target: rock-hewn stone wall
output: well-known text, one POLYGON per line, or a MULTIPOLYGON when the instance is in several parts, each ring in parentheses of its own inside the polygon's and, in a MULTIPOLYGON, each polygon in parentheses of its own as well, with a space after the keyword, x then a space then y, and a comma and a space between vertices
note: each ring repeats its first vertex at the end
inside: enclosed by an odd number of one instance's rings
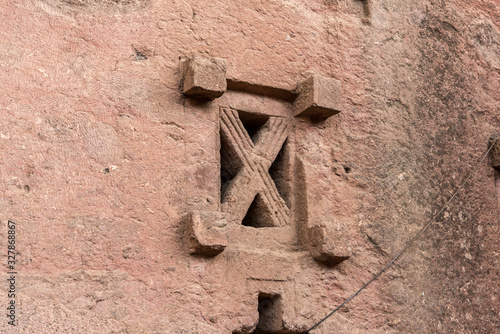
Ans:
MULTIPOLYGON (((299 333, 315 323, 367 281, 397 253, 441 207, 487 149, 490 136, 500 134, 500 5, 496 0, 452 1, 350 0, 195 1, 187 0, 12 0, 0 4, 0 199, 2 282, 7 282, 7 219, 17 223, 17 327, 7 326, 7 318, 1 321, 1 333, 251 333, 261 318, 262 329, 283 326, 286 333, 299 333), (277 185, 292 212, 290 223, 279 230, 234 225, 224 252, 212 257, 191 256, 186 241, 186 215, 195 210, 220 211, 221 192, 219 107, 263 110, 285 115, 290 109, 297 85, 313 74, 342 82, 341 112, 320 123, 296 119, 286 155, 298 172, 285 169, 277 185), (319 218, 344 225, 352 252, 348 259, 336 265, 317 262, 304 247, 300 229, 300 197, 319 218), (225 59, 229 91, 214 101, 199 101, 182 95, 182 63, 193 56, 225 59), (287 188, 289 172, 298 186, 287 188)), ((313 332, 323 333, 492 333, 500 331, 499 174, 486 161, 452 204, 414 247, 366 290, 313 332)), ((0 304, 7 306, 7 283, 0 285, 0 304)))

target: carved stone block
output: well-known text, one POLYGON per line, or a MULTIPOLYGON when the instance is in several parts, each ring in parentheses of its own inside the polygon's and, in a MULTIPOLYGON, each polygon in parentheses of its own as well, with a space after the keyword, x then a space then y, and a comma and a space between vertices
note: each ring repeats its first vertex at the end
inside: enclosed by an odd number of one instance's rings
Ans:
POLYGON ((312 120, 322 120, 327 118, 340 112, 341 85, 341 81, 331 78, 326 78, 317 75, 313 75, 298 85, 298 95, 294 105, 294 116, 306 117, 312 120))
POLYGON ((195 57, 188 60, 184 67, 184 84, 183 91, 185 95, 195 97, 206 99, 214 99, 221 96, 227 90, 226 73, 226 60, 219 58, 214 58, 208 59, 199 57, 195 57))
POLYGON ((335 264, 343 261, 349 258, 352 254, 352 252, 347 231, 344 225, 339 223, 327 223, 316 224, 308 227, 308 242, 311 255, 318 261, 330 264, 335 264))
POLYGON ((494 145, 490 152, 491 160, 492 160, 492 164, 494 168, 500 170, 500 139, 499 139, 492 145, 494 145))
POLYGON ((215 256, 224 250, 228 243, 227 236, 227 222, 224 213, 213 211, 192 211, 186 218, 186 222, 187 226, 186 230, 187 238, 187 242, 190 254, 194 254, 208 256, 215 256))

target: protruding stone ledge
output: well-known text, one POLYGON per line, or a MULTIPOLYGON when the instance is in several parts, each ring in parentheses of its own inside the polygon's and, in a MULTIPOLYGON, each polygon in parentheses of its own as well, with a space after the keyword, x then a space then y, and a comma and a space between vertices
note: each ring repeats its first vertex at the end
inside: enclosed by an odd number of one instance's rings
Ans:
POLYGON ((317 75, 313 75, 299 84, 297 91, 298 96, 294 104, 294 116, 308 118, 314 121, 321 121, 340 112, 341 110, 340 102, 341 98, 341 81, 331 78, 327 78, 317 75))
POLYGON ((183 82, 183 93, 189 97, 207 100, 212 100, 221 96, 229 89, 236 91, 240 91, 261 96, 267 96, 293 103, 293 115, 299 117, 308 119, 314 122, 325 120, 341 111, 341 98, 342 90, 340 81, 332 78, 327 78, 317 75, 312 75, 297 85, 297 89, 291 90, 248 82, 240 79, 226 77, 226 60, 221 58, 205 58, 196 56, 182 62, 183 82))
POLYGON ((183 93, 188 96, 198 98, 211 100, 222 96, 227 89, 226 72, 226 60, 219 58, 212 58, 210 59, 198 57, 194 57, 186 61, 183 69, 184 80, 183 93))
POLYGON ((222 252, 228 244, 227 232, 228 228, 225 214, 217 211, 193 211, 185 217, 187 244, 190 254, 208 256, 214 256, 222 252))
POLYGON ((492 138, 490 144, 490 145, 493 144, 494 145, 490 152, 491 162, 492 160, 492 165, 495 169, 500 170, 500 139, 496 140, 496 143, 495 140, 497 138, 492 138))
POLYGON ((312 225, 307 227, 307 241, 309 250, 314 259, 320 262, 332 265, 337 264, 351 257, 352 253, 349 237, 345 226, 341 223, 324 222, 312 225))

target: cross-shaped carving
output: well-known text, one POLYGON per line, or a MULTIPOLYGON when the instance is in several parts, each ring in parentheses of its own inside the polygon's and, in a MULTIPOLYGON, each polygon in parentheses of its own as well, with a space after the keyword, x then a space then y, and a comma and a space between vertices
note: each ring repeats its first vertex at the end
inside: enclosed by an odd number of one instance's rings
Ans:
POLYGON ((308 155, 306 150, 298 151, 297 147, 305 138, 301 128, 308 123, 318 123, 341 111, 341 82, 336 79, 313 75, 298 83, 294 91, 286 91, 280 88, 263 86, 226 77, 226 62, 222 59, 203 59, 195 57, 183 62, 185 95, 198 99, 215 112, 217 106, 207 101, 219 97, 219 105, 232 106, 219 108, 218 123, 220 138, 220 176, 219 181, 221 200, 215 211, 211 201, 207 201, 207 210, 194 210, 185 216, 187 242, 189 253, 205 256, 215 256, 224 250, 229 243, 241 243, 236 234, 257 237, 268 232, 242 228, 228 222, 234 221, 249 227, 285 227, 296 227, 296 236, 301 246, 308 250, 317 261, 334 265, 349 258, 351 251, 346 227, 340 222, 335 221, 334 217, 328 209, 327 196, 323 196, 324 188, 317 187, 317 180, 328 181, 324 179, 331 171, 315 164, 318 157, 308 155), (294 129, 290 145, 285 143, 293 127, 294 129), (322 198, 322 205, 316 202, 322 198))
POLYGON ((237 111, 227 108, 221 108, 220 115, 221 138, 232 151, 232 163, 239 166, 239 172, 229 184, 222 197, 222 212, 231 214, 238 222, 243 220, 254 199, 258 210, 263 218, 258 223, 259 227, 281 227, 289 224, 290 210, 279 193, 273 180, 269 174, 269 169, 276 158, 289 133, 289 120, 283 117, 270 117, 252 140, 241 121, 237 111))

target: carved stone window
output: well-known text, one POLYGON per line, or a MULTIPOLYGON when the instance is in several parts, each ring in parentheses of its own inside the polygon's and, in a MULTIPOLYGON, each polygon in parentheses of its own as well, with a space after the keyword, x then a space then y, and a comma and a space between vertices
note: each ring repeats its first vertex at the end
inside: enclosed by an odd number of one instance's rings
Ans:
POLYGON ((296 255, 305 256, 309 254, 323 265, 335 265, 349 258, 351 250, 346 228, 332 217, 315 207, 315 202, 322 194, 316 185, 318 178, 325 177, 316 172, 309 159, 296 152, 301 140, 295 132, 298 123, 303 127, 312 126, 339 112, 340 81, 319 76, 311 76, 299 84, 296 90, 288 91, 225 79, 226 62, 221 59, 207 59, 193 58, 184 63, 184 94, 197 100, 193 105, 203 107, 211 112, 211 120, 215 120, 215 129, 219 142, 213 153, 219 158, 218 171, 212 175, 220 175, 216 198, 220 199, 215 210, 200 211, 194 210, 186 216, 185 238, 190 253, 197 256, 212 257, 224 252, 223 260, 228 262, 228 271, 234 267, 233 276, 243 279, 245 316, 240 319, 229 319, 226 327, 234 334, 298 334, 305 330, 304 325, 296 322, 294 275, 296 255))

